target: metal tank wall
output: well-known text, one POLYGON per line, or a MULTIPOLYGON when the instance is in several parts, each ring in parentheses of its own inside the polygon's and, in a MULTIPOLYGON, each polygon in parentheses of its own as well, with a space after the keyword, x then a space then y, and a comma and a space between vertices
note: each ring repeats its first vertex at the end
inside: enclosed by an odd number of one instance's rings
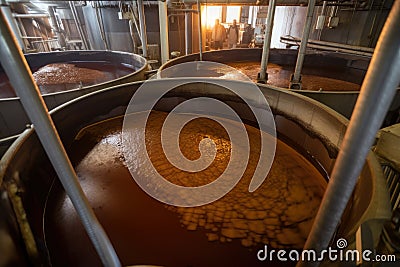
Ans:
MULTIPOLYGON (((310 39, 318 40, 319 39, 326 41, 365 47, 375 47, 379 36, 390 10, 393 4, 394 0, 383 0, 381 1, 368 1, 368 3, 355 2, 341 5, 336 7, 332 6, 327 10, 326 15, 327 17, 334 13, 339 19, 339 24, 334 27, 330 27, 327 24, 321 31, 314 29, 310 37, 310 39)), ((315 26, 317 18, 321 13, 323 7, 319 6, 315 9, 315 13, 313 25, 315 26)))
MULTIPOLYGON (((348 121, 337 113, 314 100, 288 91, 271 88, 267 86, 259 85, 261 91, 269 102, 274 115, 278 132, 285 135, 292 142, 310 153, 324 168, 329 174, 332 168, 345 132, 348 121)), ((49 162, 32 128, 23 133, 19 139, 5 155, 0 162, 0 179, 1 191, 6 190, 6 186, 13 184, 17 186, 21 192, 20 197, 37 244, 39 248, 40 260, 46 264, 47 258, 46 252, 41 246, 44 242, 42 215, 48 191, 52 184, 53 172, 49 162)), ((85 126, 116 116, 123 115, 132 96, 142 83, 138 82, 119 86, 92 93, 70 102, 58 108, 51 113, 65 146, 69 147, 77 133, 85 126), (82 108, 87 111, 82 114, 82 108), (80 114, 75 116, 70 114, 80 114)), ((381 169, 374 155, 370 153, 350 205, 339 230, 340 236, 345 237, 352 243, 356 230, 363 221, 373 218, 388 218, 390 214, 387 194, 381 169)), ((198 82, 182 86, 171 92, 157 104, 158 110, 169 111, 180 103, 194 97, 205 96, 219 99, 232 107, 243 120, 252 120, 246 112, 248 108, 240 98, 223 88, 206 81, 205 83, 198 82)), ((12 241, 8 245, 8 249, 13 253, 19 254, 23 249, 17 224, 9 223, 13 221, 12 212, 0 213, 1 221, 9 222, 4 225, 0 225, 0 230, 7 234, 12 241)), ((175 84, 173 80, 155 80, 149 82, 156 86, 166 86, 170 83, 175 84)), ((9 198, 1 198, 0 207, 4 209, 10 208, 9 198)), ((242 97, 248 98, 257 109, 257 101, 252 101, 252 94, 246 94, 242 97)), ((241 82, 227 81, 233 85, 238 86, 241 82)))
MULTIPOLYGON (((108 47, 108 49, 118 51, 132 52, 134 51, 134 47, 131 35, 130 36, 129 25, 128 20, 118 20, 118 7, 108 7, 106 8, 99 8, 99 13, 103 20, 106 40, 108 47)), ((101 38, 100 29, 97 21, 95 8, 94 8, 89 5, 88 6, 82 7, 83 15, 86 27, 86 29, 92 49, 103 50, 107 49, 102 39, 101 38)))
MULTIPOLYGON (((104 3, 99 5, 98 8, 99 22, 103 21, 106 44, 105 43, 102 39, 100 28, 96 15, 96 9, 93 3, 88 3, 86 6, 76 7, 82 11, 82 17, 85 22, 86 31, 92 49, 106 49, 107 44, 109 50, 131 52, 138 53, 142 52, 136 48, 141 46, 140 38, 135 26, 132 27, 133 38, 132 37, 129 25, 129 19, 118 19, 118 13, 120 10, 117 2, 110 2, 104 1, 104 3), (132 41, 135 37, 136 44, 132 41)), ((148 45, 156 44, 160 43, 158 19, 158 9, 157 5, 151 4, 145 4, 144 8, 145 12, 146 29, 148 45)), ((124 6, 124 10, 128 11, 127 7, 124 6)))
MULTIPOLYGON (((79 50, 75 51, 55 52, 31 54, 25 55, 30 67, 34 69, 48 64, 73 61, 105 61, 116 64, 124 63, 133 67, 132 73, 115 79, 93 85, 75 89, 42 95, 44 99, 49 110, 50 110, 63 103, 88 93, 105 88, 121 84, 145 79, 145 72, 148 71, 148 65, 146 59, 138 55, 124 52, 100 51, 88 51, 79 50)), ((15 139, 18 134, 23 131, 30 122, 20 102, 18 97, 0 99, 0 157, 15 139)), ((3 71, 0 67, 1 73, 3 71)))
MULTIPOLYGON (((314 52, 310 51, 305 55, 304 67, 317 67, 320 75, 322 76, 346 81, 361 84, 363 80, 370 61, 369 57, 350 55, 334 52, 314 52), (346 73, 338 77, 330 73, 329 67, 336 67, 345 69, 346 73)), ((342 91, 339 87, 337 91, 327 91, 291 90, 292 91, 306 96, 316 100, 326 105, 348 118, 350 118, 360 91, 342 91)), ((237 49, 209 51, 203 53, 203 60, 222 63, 241 62, 261 62, 262 49, 237 49)), ((297 50, 289 49, 271 49, 269 61, 276 64, 287 64, 295 66, 297 55, 297 50)), ((393 100, 385 121, 385 125, 390 125, 398 119, 400 108, 400 88, 393 100)), ((186 56, 180 57, 170 61, 160 67, 159 73, 171 66, 182 63, 199 60, 199 54, 192 54, 186 56)))

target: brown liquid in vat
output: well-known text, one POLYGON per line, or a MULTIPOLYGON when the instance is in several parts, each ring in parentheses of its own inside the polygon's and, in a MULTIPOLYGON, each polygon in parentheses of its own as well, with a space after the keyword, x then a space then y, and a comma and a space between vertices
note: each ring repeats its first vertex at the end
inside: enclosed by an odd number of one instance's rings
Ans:
MULTIPOLYGON (((238 185, 222 199, 210 204, 194 208, 177 208, 160 203, 149 196, 138 187, 124 164, 121 148, 121 118, 115 118, 89 127, 81 131, 71 149, 71 153, 80 182, 95 212, 115 247, 123 265, 148 264, 167 266, 265 266, 272 263, 258 261, 256 252, 266 244, 271 248, 301 248, 307 236, 326 186, 325 180, 312 164, 290 147, 278 140, 276 156, 271 171, 261 187, 252 193, 248 193, 248 185, 252 175, 253 161, 257 159, 258 130, 246 125, 249 136, 252 153, 249 166, 238 185)), ((59 184, 56 182, 49 195, 45 216, 46 240, 54 266, 94 266, 100 263, 79 221, 70 201, 65 195, 59 184)), ((153 112, 147 126, 146 139, 147 149, 151 158, 161 175, 175 183, 192 186, 211 181, 219 171, 211 166, 202 172, 193 184, 193 179, 186 179, 166 161, 160 149, 160 128, 167 113, 153 112)), ((198 158, 198 142, 205 136, 214 140, 218 152, 229 153, 230 142, 221 126, 208 119, 196 119, 185 126, 180 134, 180 144, 183 154, 190 159, 198 158)), ((230 158, 217 154, 215 166, 222 165, 230 158)), ((293 262, 274 262, 272 266, 295 266, 293 262)))
MULTIPOLYGON (((135 71, 134 67, 126 65, 112 63, 104 61, 89 62, 83 61, 69 62, 49 64, 37 69, 32 70, 34 78, 42 94, 54 93, 92 85, 109 81, 132 73, 135 71)), ((0 73, 0 98, 16 97, 16 95, 5 73, 0 73)))
MULTIPOLYGON (((302 73, 302 84, 303 90, 321 91, 360 91, 360 85, 338 79, 335 79, 316 75, 306 74, 302 73)), ((267 84, 269 84, 280 87, 284 88, 288 88, 290 81, 290 77, 294 70, 294 66, 283 66, 272 63, 269 63, 267 68, 268 78, 267 84)), ((246 75, 252 80, 255 81, 257 80, 257 76, 260 70, 260 62, 235 62, 226 64, 237 69, 246 75)), ((337 76, 340 77, 340 73, 337 74, 337 76)), ((318 70, 314 71, 318 73, 318 70)))

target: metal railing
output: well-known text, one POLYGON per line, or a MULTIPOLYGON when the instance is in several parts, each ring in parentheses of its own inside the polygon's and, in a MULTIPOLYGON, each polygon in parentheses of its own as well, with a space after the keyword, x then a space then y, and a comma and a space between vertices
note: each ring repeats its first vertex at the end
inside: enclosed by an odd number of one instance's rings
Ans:
POLYGON ((400 170, 397 169, 393 167, 390 163, 384 161, 382 162, 381 163, 382 169, 387 182, 390 198, 390 202, 392 206, 392 210, 394 210, 398 207, 400 206, 400 170))

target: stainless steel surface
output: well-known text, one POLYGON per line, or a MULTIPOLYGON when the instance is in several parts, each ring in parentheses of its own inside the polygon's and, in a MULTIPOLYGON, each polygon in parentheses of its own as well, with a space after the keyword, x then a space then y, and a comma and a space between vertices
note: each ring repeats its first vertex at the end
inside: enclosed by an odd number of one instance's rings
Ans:
POLYGON ((88 43, 84 30, 83 32, 82 24, 81 22, 75 6, 74 1, 69 1, 70 8, 79 34, 84 46, 84 48, 89 50, 90 48, 89 41, 88 43))
POLYGON ((105 266, 120 266, 119 260, 111 243, 102 227, 98 221, 92 209, 81 188, 74 170, 61 141, 54 124, 48 112, 28 65, 13 36, 11 31, 8 27, 4 16, 0 16, 0 43, 2 47, 0 51, 1 60, 7 74, 31 120, 36 127, 36 131, 41 142, 46 152, 77 212, 102 261, 105 266))
POLYGON ((341 48, 337 48, 323 45, 319 45, 311 43, 309 43, 308 42, 307 47, 320 50, 327 51, 331 51, 336 52, 345 53, 363 56, 371 57, 373 52, 363 52, 349 49, 341 48))
POLYGON ((200 2, 201 1, 197 0, 198 19, 198 26, 199 50, 199 57, 201 62, 203 59, 203 49, 202 30, 201 13, 201 7, 200 2))
POLYGON ((265 83, 268 79, 267 68, 271 42, 272 32, 274 22, 274 18, 276 6, 276 2, 275 0, 271 0, 268 7, 267 26, 264 40, 262 57, 261 62, 261 67, 259 75, 259 81, 261 81, 265 83))
MULTIPOLYGON (((137 48, 141 46, 139 23, 135 16, 132 18, 135 29, 133 31, 135 40, 132 39, 132 33, 129 25, 130 23, 128 19, 119 19, 117 13, 118 15, 119 10, 118 6, 114 7, 104 7, 104 2, 97 2, 82 7, 82 13, 84 21, 84 26, 92 50, 105 50, 107 49, 100 33, 97 16, 102 24, 105 36, 104 37, 107 42, 108 49, 114 51, 122 51, 130 53, 138 53, 137 48), (96 14, 96 8, 99 4, 98 11, 96 14)), ((132 2, 130 10, 134 15, 137 8, 131 7, 137 3, 132 2)))
POLYGON ((94 5, 96 17, 96 20, 99 30, 102 41, 106 50, 108 50, 110 49, 105 35, 104 22, 103 24, 102 14, 100 14, 101 10, 99 7, 97 2, 95 2, 94 5))
MULTIPOLYGON (((317 40, 308 40, 307 45, 307 47, 312 48, 321 49, 321 50, 341 52, 358 55, 371 57, 374 51, 374 48, 365 47, 348 45, 339 43, 329 42, 317 40)), ((289 36, 281 36, 280 38, 281 42, 291 45, 298 46, 301 41, 300 39, 295 37, 289 36)))
POLYGON ((18 18, 47 18, 50 16, 47 14, 43 14, 45 13, 41 14, 15 14, 17 13, 13 14, 13 17, 18 18))
POLYGON ((169 59, 169 48, 168 27, 168 22, 167 7, 167 3, 165 2, 159 1, 158 5, 159 17, 160 38, 161 56, 161 62, 162 64, 166 63, 169 59))
POLYGON ((53 29, 56 34, 59 44, 63 50, 66 46, 66 41, 64 36, 61 30, 60 29, 59 25, 55 16, 54 7, 50 6, 48 7, 48 11, 53 27, 53 29))
MULTIPOLYGON (((314 249, 319 252, 327 248, 332 239, 338 224, 351 195, 356 184, 363 165, 373 143, 376 134, 381 125, 390 104, 395 94, 398 85, 400 81, 400 36, 398 33, 398 25, 400 25, 400 2, 395 2, 386 22, 376 48, 362 86, 361 93, 358 99, 338 156, 337 160, 335 164, 329 184, 321 204, 321 207, 314 222, 313 227, 306 243, 304 249, 314 249)), ((317 266, 317 263, 308 263, 302 262, 297 266, 317 266)))
POLYGON ((294 73, 290 84, 290 88, 293 89, 301 89, 301 73, 303 65, 305 53, 306 53, 307 44, 312 26, 312 22, 316 0, 310 0, 308 4, 307 13, 306 23, 305 23, 302 35, 302 40, 299 49, 296 65, 294 73))
MULTIPOLYGON (((187 55, 192 53, 192 12, 190 11, 186 11, 185 14, 185 54, 187 55)), ((190 6, 186 6, 186 9, 189 9, 190 6)))
POLYGON ((143 56, 146 58, 148 57, 147 46, 147 36, 146 25, 144 7, 143 0, 137 0, 138 10, 139 19, 140 33, 142 45, 143 56))
POLYGON ((138 50, 138 48, 140 45, 140 44, 135 37, 134 29, 136 28, 136 30, 139 34, 137 23, 135 19, 134 18, 129 20, 129 29, 131 40, 132 38, 133 50, 136 54, 138 50))

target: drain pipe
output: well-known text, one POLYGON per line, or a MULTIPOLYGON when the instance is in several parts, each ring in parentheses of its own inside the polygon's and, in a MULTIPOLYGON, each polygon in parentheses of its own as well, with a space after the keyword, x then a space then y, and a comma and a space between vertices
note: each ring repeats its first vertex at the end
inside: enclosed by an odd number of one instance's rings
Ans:
POLYGON ((142 45, 143 57, 147 58, 148 57, 147 44, 147 33, 146 29, 145 16, 143 0, 137 0, 138 9, 139 21, 140 32, 142 45))
MULTIPOLYGON (((192 12, 190 11, 185 11, 185 55, 188 55, 192 53, 192 12)), ((187 5, 184 7, 189 10, 190 10, 191 7, 187 5)))
POLYGON ((276 4, 276 0, 270 0, 269 2, 268 11, 267 24, 267 28, 265 34, 261 63, 261 67, 260 72, 258 76, 257 82, 263 83, 267 83, 268 77, 267 68, 270 50, 270 47, 272 34, 276 4))
POLYGON ((167 5, 166 1, 158 1, 159 13, 159 18, 160 34, 161 54, 161 62, 162 64, 166 63, 169 59, 169 51, 168 30, 168 22, 167 5))
POLYGON ((73 1, 69 1, 69 4, 74 21, 77 27, 78 32, 85 48, 86 49, 90 49, 88 42, 84 33, 80 19, 73 1))
MULTIPOLYGON (((329 183, 305 246, 304 250, 314 250, 318 253, 328 247, 337 228, 340 220, 353 191, 368 154, 383 120, 400 82, 400 36, 397 31, 400 24, 400 1, 395 1, 380 36, 360 91, 358 99, 340 149, 329 183)), ((299 262, 296 267, 311 266, 318 266, 318 262, 299 262)))
POLYGON ((53 122, 48 112, 43 99, 35 82, 26 60, 20 49, 16 40, 7 24, 4 14, 0 11, 0 55, 1 63, 8 77, 31 121, 35 125, 35 130, 65 190, 72 202, 90 239, 98 254, 104 266, 121 266, 120 262, 114 249, 104 230, 97 219, 80 185, 75 172, 69 160, 53 122))
POLYGON ((201 9, 200 1, 198 0, 197 1, 198 19, 198 25, 199 43, 199 57, 200 61, 203 61, 203 51, 202 44, 203 46, 202 37, 202 32, 201 9))
POLYGON ((303 30, 302 38, 298 54, 295 70, 294 74, 292 74, 290 83, 289 88, 292 89, 301 89, 301 72, 304 60, 304 57, 306 52, 307 44, 311 28, 311 27, 316 0, 310 0, 308 4, 307 13, 306 23, 305 24, 303 30))

